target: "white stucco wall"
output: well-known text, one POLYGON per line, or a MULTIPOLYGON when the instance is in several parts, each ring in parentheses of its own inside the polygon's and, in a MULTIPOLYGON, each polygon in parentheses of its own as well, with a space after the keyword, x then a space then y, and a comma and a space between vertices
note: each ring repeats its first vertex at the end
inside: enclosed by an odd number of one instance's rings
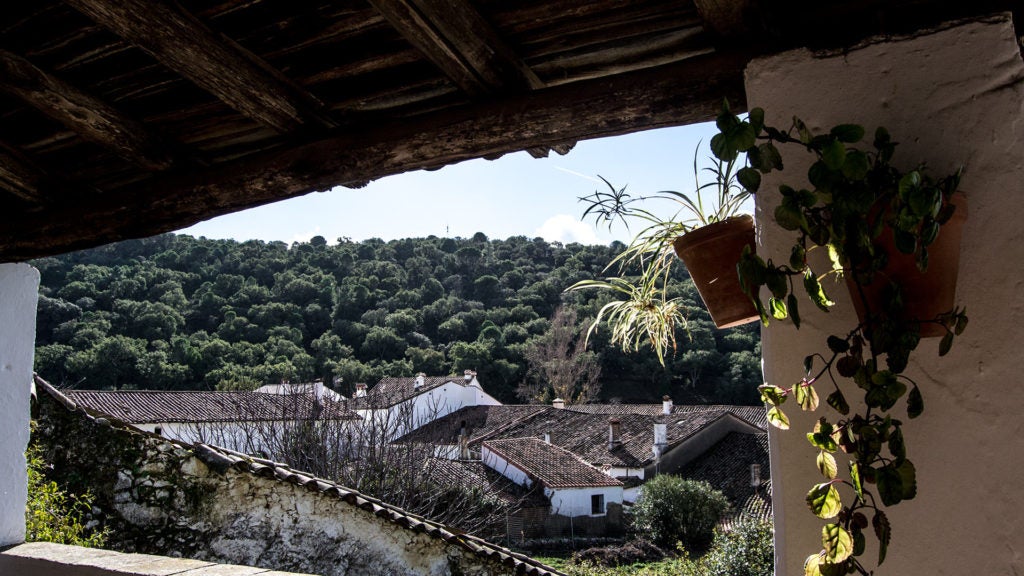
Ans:
POLYGON ((0 546, 23 542, 25 537, 25 507, 27 495, 27 475, 24 454, 29 439, 29 410, 35 338, 36 309, 38 298, 39 273, 28 264, 0 264, 0 438, 4 438, 0 445, 0 546))
POLYGON ((518 485, 528 487, 532 486, 533 482, 523 470, 512 464, 504 458, 492 451, 486 445, 481 447, 481 459, 482 463, 501 474, 518 485))
MULTIPOLYGON (((969 197, 969 217, 964 232, 957 301, 968 309, 971 324, 948 356, 937 358, 938 340, 923 341, 907 373, 921 385, 926 409, 923 416, 904 427, 909 455, 917 469, 918 497, 888 511, 894 531, 887 561, 874 574, 1024 574, 1024 545, 1018 537, 1024 527, 1024 495, 1018 480, 1024 456, 1024 388, 1020 384, 1020 343, 1024 334, 1024 225, 1018 204, 1024 177, 1023 68, 1015 31, 1008 17, 996 17, 910 38, 874 43, 822 58, 800 50, 754 61, 747 68, 748 105, 765 107, 769 123, 786 127, 794 113, 817 131, 841 122, 861 122, 871 135, 877 125, 885 125, 899 144, 895 158, 904 168, 925 160, 935 174, 949 172, 962 162, 967 168, 961 187, 969 197)), ((808 511, 803 500, 808 489, 820 479, 813 461, 815 452, 804 437, 815 417, 791 411, 792 431, 771 431, 773 495, 777 538, 777 575, 801 574, 803 559, 820 548, 820 521, 808 511)), ((822 350, 825 336, 857 324, 845 288, 830 287, 837 306, 828 316, 802 305, 803 326, 798 332, 786 323, 774 323, 763 332, 763 356, 766 381, 788 387, 802 376, 801 360, 806 354, 822 350)), ((787 260, 790 235, 771 224, 778 195, 764 192, 757 195, 758 252, 777 261, 787 260)), ((786 180, 807 172, 790 155, 786 157, 786 180)), ((762 188, 770 191, 780 180, 773 176, 762 188)), ((869 547, 866 560, 878 555, 869 547)))
POLYGON ((545 488, 545 495, 549 497, 551 502, 551 513, 570 517, 587 516, 605 516, 608 504, 621 504, 623 500, 623 487, 619 486, 612 487, 574 488, 555 489, 545 488), (592 514, 592 496, 597 494, 604 495, 604 511, 598 514, 592 514))

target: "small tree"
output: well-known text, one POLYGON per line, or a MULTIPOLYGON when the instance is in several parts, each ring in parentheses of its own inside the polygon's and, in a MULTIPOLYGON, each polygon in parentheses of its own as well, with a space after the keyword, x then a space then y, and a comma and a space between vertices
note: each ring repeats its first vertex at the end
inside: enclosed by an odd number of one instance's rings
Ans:
POLYGON ((596 398, 600 389, 599 379, 601 368, 597 354, 586 350, 586 339, 581 337, 575 310, 560 305, 554 312, 549 330, 544 334, 530 342, 526 352, 526 359, 529 366, 528 381, 521 384, 516 392, 523 400, 545 403, 555 398, 561 398, 570 404, 586 403, 596 398))
POLYGON ((707 576, 771 576, 774 569, 773 527, 770 521, 745 519, 737 522, 729 532, 720 531, 716 533, 714 547, 701 561, 703 572, 707 576))
POLYGON ((712 541, 715 527, 729 507, 728 500, 721 492, 712 488, 707 482, 683 479, 675 476, 661 475, 644 484, 640 497, 633 509, 635 529, 649 535, 658 545, 671 547, 679 541, 692 549, 703 549, 712 541))

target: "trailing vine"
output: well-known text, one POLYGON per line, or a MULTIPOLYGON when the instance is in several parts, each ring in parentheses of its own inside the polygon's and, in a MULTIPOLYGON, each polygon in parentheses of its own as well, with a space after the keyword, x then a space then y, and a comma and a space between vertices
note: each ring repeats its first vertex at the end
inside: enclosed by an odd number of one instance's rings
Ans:
POLYGON ((782 407, 791 397, 801 410, 816 412, 819 406, 819 390, 829 390, 824 401, 840 415, 834 420, 823 414, 807 434, 808 442, 818 450, 815 463, 823 479, 809 490, 805 499, 811 511, 826 522, 822 527, 822 549, 805 560, 806 575, 872 574, 865 565, 866 534, 871 530, 878 542, 878 566, 885 561, 893 531, 884 509, 917 496, 916 468, 908 457, 902 414, 911 420, 923 414, 924 402, 920 386, 904 371, 922 336, 922 327, 942 336, 938 355, 945 355, 969 322, 964 309, 956 307, 930 317, 918 317, 910 310, 906 284, 888 272, 891 261, 911 257, 922 274, 928 269, 931 247, 955 212, 960 173, 933 179, 922 166, 904 173, 890 165, 897 145, 883 127, 876 130, 870 148, 860 148, 866 132, 860 125, 842 123, 825 134, 814 134, 796 117, 787 131, 764 125, 764 111, 753 108, 745 121, 732 114, 726 105, 717 122, 719 132, 710 142, 715 155, 726 162, 746 152, 746 166, 737 172, 737 180, 753 194, 761 187, 761 175, 784 168, 779 146, 793 147, 814 155, 807 177, 812 189, 780 185, 781 203, 774 211, 775 223, 796 235, 787 262, 779 264, 746 250, 736 266, 744 288, 757 307, 763 321, 790 319, 798 329, 801 323, 796 285, 801 285, 816 307, 827 312, 833 304, 821 281, 827 276, 844 276, 862 315, 860 322, 847 333, 827 336, 826 350, 806 356, 803 366, 804 378, 789 386, 767 383, 760 387, 762 399, 769 405, 768 420, 782 430, 791 424, 782 407), (841 473, 836 454, 846 454, 847 469, 841 473), (826 251, 828 258, 808 258, 818 249, 826 251), (761 287, 767 287, 767 301, 760 299, 761 287))

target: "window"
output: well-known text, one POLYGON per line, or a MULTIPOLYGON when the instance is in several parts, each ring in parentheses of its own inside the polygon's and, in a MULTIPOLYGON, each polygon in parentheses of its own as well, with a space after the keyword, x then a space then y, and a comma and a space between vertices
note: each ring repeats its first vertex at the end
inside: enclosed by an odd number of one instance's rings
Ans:
POLYGON ((595 494, 591 496, 591 515, 604 514, 605 510, 604 494, 595 494))

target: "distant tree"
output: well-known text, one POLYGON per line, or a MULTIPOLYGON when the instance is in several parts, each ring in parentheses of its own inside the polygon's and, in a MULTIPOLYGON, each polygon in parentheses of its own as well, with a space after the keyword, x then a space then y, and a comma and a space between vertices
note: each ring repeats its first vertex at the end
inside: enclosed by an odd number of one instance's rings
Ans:
POLYGON ((556 397, 564 399, 567 403, 574 404, 584 403, 596 400, 600 389, 599 379, 601 368, 597 355, 593 351, 588 351, 574 310, 559 306, 552 318, 548 332, 530 342, 526 352, 530 379, 522 383, 516 393, 525 401, 547 402, 556 397))

